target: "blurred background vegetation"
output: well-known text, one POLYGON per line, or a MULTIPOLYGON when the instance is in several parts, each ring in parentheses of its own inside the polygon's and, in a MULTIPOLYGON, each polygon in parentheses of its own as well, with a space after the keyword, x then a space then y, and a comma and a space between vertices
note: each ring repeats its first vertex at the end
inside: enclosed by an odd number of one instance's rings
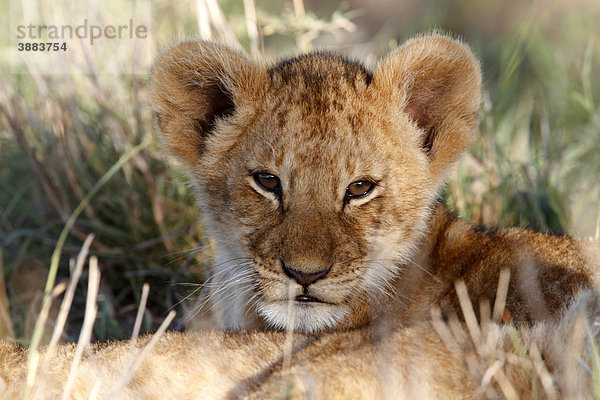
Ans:
MULTIPOLYGON (((376 59, 414 35, 437 29, 453 33, 468 42, 480 58, 485 75, 480 133, 470 152, 454 170, 445 194, 448 205, 463 217, 477 224, 507 226, 512 225, 600 238, 600 27, 600 4, 595 0, 482 0, 432 1, 410 0, 352 0, 340 2, 325 0, 195 0, 179 1, 153 0, 147 4, 151 13, 151 46, 154 53, 180 39, 200 36, 228 42, 239 42, 248 53, 271 62, 286 55, 325 47, 372 65, 376 59)), ((6 333, 27 344, 38 314, 51 256, 70 216, 119 158, 127 153, 130 159, 97 191, 69 231, 57 268, 57 283, 68 279, 72 263, 88 233, 96 234, 89 253, 98 257, 102 276, 94 335, 98 339, 129 337, 138 306, 143 283, 150 283, 151 291, 142 330, 153 331, 169 309, 176 308, 179 316, 172 328, 184 329, 198 304, 197 293, 180 303, 204 278, 202 268, 212 251, 203 233, 182 166, 167 159, 154 132, 148 93, 148 74, 129 75, 79 74, 77 65, 71 65, 73 74, 41 75, 34 72, 10 73, 7 53, 8 39, 2 39, 0 90, 0 268, 0 314, 6 333), (143 149, 134 155, 131 150, 142 142, 143 149)), ((77 289, 64 338, 74 340, 83 320, 86 284, 84 278, 77 289)), ((114 55, 96 44, 101 59, 114 61, 114 55)), ((28 7, 42 7, 34 0, 23 3, 28 7)), ((54 311, 50 311, 48 326, 52 328, 54 311)))

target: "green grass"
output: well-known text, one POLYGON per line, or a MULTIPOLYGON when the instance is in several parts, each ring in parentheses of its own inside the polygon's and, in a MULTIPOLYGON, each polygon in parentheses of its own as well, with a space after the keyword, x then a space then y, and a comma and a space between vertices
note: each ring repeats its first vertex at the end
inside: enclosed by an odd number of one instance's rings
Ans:
MULTIPOLYGON (((303 49, 326 46, 370 63, 407 37, 436 28, 458 33, 481 57, 485 80, 480 132, 469 154, 452 174, 445 195, 448 203, 463 217, 476 223, 501 226, 516 225, 586 236, 600 237, 600 123, 599 34, 595 25, 600 9, 597 4, 570 7, 566 1, 533 3, 489 1, 456 1, 452 8, 442 2, 406 3, 405 8, 382 11, 376 7, 361 9, 350 2, 339 7, 337 2, 307 3, 305 16, 295 13, 292 5, 268 0, 257 4, 259 37, 253 40, 247 33, 244 3, 232 0, 220 2, 227 25, 211 16, 208 26, 199 26, 195 13, 197 2, 152 2, 153 51, 184 37, 195 36, 201 31, 212 32, 218 41, 234 34, 249 53, 253 48, 268 60, 303 49), (546 9, 538 18, 537 6, 546 9)), ((22 302, 14 289, 23 271, 33 265, 56 266, 57 282, 69 277, 69 259, 75 257, 88 233, 96 234, 90 253, 98 257, 102 274, 94 339, 122 338, 130 336, 144 282, 150 283, 151 292, 142 330, 155 331, 169 309, 175 306, 188 289, 172 282, 199 282, 202 278, 203 251, 190 256, 184 251, 200 246, 203 234, 183 170, 177 163, 169 162, 155 135, 148 95, 148 75, 38 75, 2 73, 0 87, 0 247, 16 339, 28 344, 32 333, 26 324, 27 315, 37 312, 22 302), (123 155, 150 139, 151 143, 135 154, 99 188, 95 186, 123 155), (60 235, 78 206, 89 196, 90 200, 66 235, 61 257, 52 260, 52 254, 62 244, 60 235)), ((83 321, 86 288, 83 282, 76 293, 66 337, 75 339, 83 321)), ((179 306, 176 327, 184 327, 183 309, 179 306)))

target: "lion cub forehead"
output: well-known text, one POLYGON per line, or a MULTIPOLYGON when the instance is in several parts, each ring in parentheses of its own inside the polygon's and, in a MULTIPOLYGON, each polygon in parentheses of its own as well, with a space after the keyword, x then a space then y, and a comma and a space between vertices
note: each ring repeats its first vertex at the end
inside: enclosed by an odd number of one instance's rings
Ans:
POLYGON ((369 103, 369 97, 364 94, 371 81, 370 72, 360 65, 329 54, 311 54, 284 61, 270 70, 272 87, 263 104, 257 105, 257 112, 252 131, 261 138, 247 137, 249 144, 253 149, 251 153, 263 162, 272 161, 275 167, 289 166, 290 171, 300 166, 304 170, 320 171, 333 169, 338 171, 345 170, 352 174, 356 171, 357 165, 372 162, 377 145, 379 116, 374 115, 373 105, 369 103))
POLYGON ((343 82, 349 84, 353 89, 363 88, 369 85, 372 79, 372 73, 359 62, 352 61, 341 56, 327 52, 315 52, 283 60, 278 63, 269 69, 268 72, 273 82, 287 85, 292 84, 299 85, 310 88, 314 90, 319 90, 322 86, 326 86, 330 90, 332 86, 343 82))
POLYGON ((372 105, 367 94, 372 78, 372 73, 361 64, 330 53, 318 52, 283 60, 268 70, 270 78, 270 88, 261 109, 261 120, 280 135, 275 141, 299 140, 298 146, 305 149, 311 147, 311 140, 319 147, 327 146, 331 147, 355 145, 356 136, 364 133, 364 125, 371 121, 372 105))

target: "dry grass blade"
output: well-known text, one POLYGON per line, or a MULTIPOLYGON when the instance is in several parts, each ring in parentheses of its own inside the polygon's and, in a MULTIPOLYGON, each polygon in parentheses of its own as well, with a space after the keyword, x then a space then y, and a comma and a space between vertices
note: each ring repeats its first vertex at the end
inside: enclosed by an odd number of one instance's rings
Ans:
POLYGON ((236 36, 233 32, 226 19, 221 8, 216 0, 204 0, 206 8, 208 11, 212 24, 221 37, 221 40, 231 44, 239 44, 236 36))
POLYGON ((144 284, 143 286, 140 304, 138 310, 131 339, 129 343, 129 349, 128 360, 125 364, 119 378, 119 382, 127 382, 130 378, 130 371, 136 360, 135 357, 135 347, 141 326, 142 321, 146 306, 149 293, 149 284, 144 284))
POLYGON ((9 305, 5 283, 4 279, 3 254, 0 248, 0 338, 14 338, 14 332, 9 310, 9 305))
POLYGON ((208 40, 212 39, 212 31, 210 23, 209 15, 205 0, 196 0, 196 11, 197 23, 200 35, 200 38, 208 40))
POLYGON ((126 374, 123 374, 108 397, 109 399, 118 398, 120 393, 132 379, 136 372, 158 342, 176 315, 176 311, 171 311, 165 319, 151 339, 141 352, 138 357, 128 370, 126 374))
POLYGON ((480 317, 481 325, 484 326, 492 321, 491 320, 491 316, 490 303, 488 299, 486 298, 487 299, 482 299, 480 302, 480 317))
POLYGON ((481 332, 467 289, 464 280, 459 280, 455 282, 455 286, 461 309, 463 313, 471 338, 477 349, 480 353, 481 339, 481 332))
POLYGON ((452 350, 458 350, 459 346, 447 324, 444 321, 442 317, 442 312, 440 307, 436 306, 431 309, 432 323, 434 328, 436 332, 440 337, 448 349, 452 350))
MULTIPOLYGON (((589 348, 589 355, 591 359, 593 375, 593 391, 596 396, 600 395, 600 382, 599 378, 600 364, 600 349, 598 345, 597 333, 593 332, 589 322, 581 315, 578 319, 579 324, 584 326, 585 330, 585 336, 587 340, 589 348)), ((576 338, 572 338, 572 340, 576 340, 576 338)), ((576 353, 572 351, 570 353, 576 353)))
POLYGON ((504 313, 509 284, 510 278, 510 269, 502 269, 499 275, 499 280, 497 290, 496 299, 494 305, 492 317, 492 321, 495 323, 499 323, 501 320, 504 313))
POLYGON ((594 239, 599 240, 600 240, 600 206, 599 204, 598 209, 596 221, 596 228, 594 231, 594 239))
POLYGON ((142 289, 142 293, 140 303, 137 314, 131 339, 131 342, 134 343, 137 338, 138 338, 144 313, 146 308, 147 300, 149 295, 149 291, 150 287, 146 282, 142 289))
POLYGON ((501 369, 497 370, 493 376, 501 390, 506 399, 511 400, 519 400, 520 398, 518 394, 512 385, 509 380, 501 369))
POLYGON ((291 364, 293 344, 293 340, 295 317, 294 298, 293 285, 291 282, 288 287, 288 298, 287 321, 286 320, 287 327, 286 334, 286 338, 284 346, 284 352, 282 365, 282 369, 284 373, 288 373, 291 368, 291 364))
POLYGON ((500 371, 504 364, 502 360, 496 360, 487 368, 481 380, 480 386, 482 387, 486 387, 490 384, 492 379, 498 371, 500 371))
POLYGON ((62 334, 71 307, 77 283, 78 283, 82 273, 84 264, 89 251, 89 249, 94 238, 94 234, 90 234, 85 240, 79 253, 65 294, 62 301, 53 334, 50 341, 48 353, 51 353, 51 349, 57 344, 62 334))
POLYGON ((101 381, 97 381, 92 388, 92 389, 88 398, 88 400, 93 400, 97 399, 101 388, 101 381))
POLYGON ((63 400, 68 399, 73 385, 76 379, 78 369, 85 349, 89 346, 93 327, 97 312, 97 299, 100 280, 100 273, 98 267, 98 260, 95 256, 91 256, 89 264, 89 269, 88 292, 86 302, 86 306, 84 322, 78 342, 62 397, 63 400))
POLYGON ((294 10, 295 15, 299 18, 303 18, 305 15, 305 9, 304 5, 303 0, 293 0, 293 4, 294 10))
POLYGON ((250 40, 250 44, 251 54, 254 58, 260 55, 260 39, 257 24, 258 26, 258 22, 255 4, 254 0, 244 0, 244 7, 246 19, 246 24, 248 35, 250 40))
MULTIPOLYGON (((24 394, 24 400, 29 400, 35 381, 40 361, 40 354, 38 346, 30 345, 29 354, 27 362, 28 367, 27 369, 26 386, 24 394)), ((40 333, 40 338, 49 314, 51 305, 54 298, 58 297, 67 287, 63 284, 58 284, 52 291, 48 297, 47 300, 42 303, 42 307, 39 313, 34 334, 34 338, 37 331, 40 333)), ((39 338, 38 343, 39 345, 39 338)))
POLYGON ((535 342, 532 342, 529 348, 529 354, 538 377, 545 392, 547 399, 551 400, 558 399, 558 395, 553 378, 552 377, 545 364, 541 354, 535 342))

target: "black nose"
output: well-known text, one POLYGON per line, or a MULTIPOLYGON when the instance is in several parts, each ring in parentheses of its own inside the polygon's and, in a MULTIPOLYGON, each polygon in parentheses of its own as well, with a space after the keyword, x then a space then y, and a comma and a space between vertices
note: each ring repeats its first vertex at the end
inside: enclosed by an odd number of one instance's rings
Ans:
POLYGON ((282 261, 283 272, 288 276, 304 287, 305 287, 324 277, 328 274, 330 268, 329 267, 323 270, 313 273, 307 273, 296 270, 288 266, 282 261))

